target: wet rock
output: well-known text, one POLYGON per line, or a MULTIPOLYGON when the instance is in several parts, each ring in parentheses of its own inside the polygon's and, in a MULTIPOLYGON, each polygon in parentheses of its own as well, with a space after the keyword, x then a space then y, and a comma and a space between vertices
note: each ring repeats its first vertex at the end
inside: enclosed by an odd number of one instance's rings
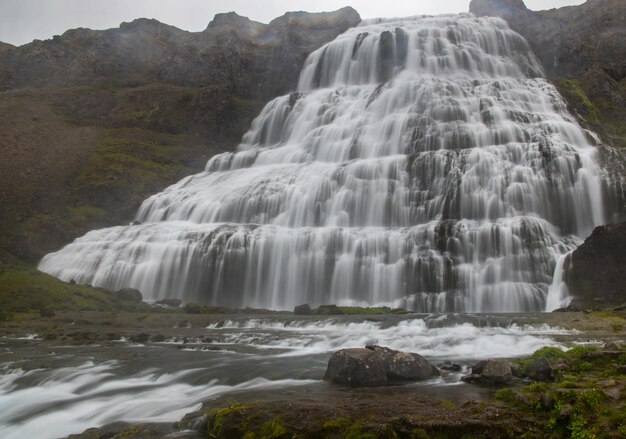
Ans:
POLYGON ((330 358, 324 379, 333 383, 354 386, 378 386, 394 382, 423 380, 439 374, 438 370, 418 354, 401 352, 378 346, 369 346, 365 348, 344 349, 334 353, 330 358))
POLYGON ((427 379, 439 375, 438 369, 431 364, 423 357, 415 353, 402 352, 374 345, 369 345, 365 348, 381 355, 386 375, 389 381, 414 381, 427 379))
POLYGON ((179 421, 175 425, 181 430, 206 431, 207 425, 207 412, 200 410, 194 412, 188 413, 179 421))
POLYGON ((626 266, 626 223, 602 225, 595 228, 592 233, 571 255, 571 265, 567 273, 567 283, 571 294, 590 307, 595 307, 598 303, 618 305, 624 303, 626 296, 626 288, 624 288, 624 266, 626 266))
POLYGON ((345 349, 334 353, 331 357, 328 364, 324 379, 333 383, 354 386, 378 386, 387 384, 388 382, 381 356, 369 349, 363 348, 355 348, 351 349, 345 349))
POLYGON ((533 360, 529 362, 526 368, 526 375, 530 378, 534 380, 541 381, 550 381, 553 379, 552 372, 552 368, 550 364, 547 359, 543 358, 539 358, 533 360))
POLYGON ((444 370, 450 372, 456 372, 461 371, 462 368, 461 365, 454 363, 448 360, 447 360, 442 363, 438 365, 439 369, 444 370))
POLYGON ((310 315, 312 312, 311 307, 307 304, 303 304, 301 305, 295 306, 294 310, 294 314, 297 315, 310 315))
POLYGON ((566 306, 567 307, 558 308, 552 311, 553 312, 581 312, 582 308, 579 306, 577 302, 573 302, 566 306))
POLYGON ((51 318, 49 317, 53 317, 57 314, 52 309, 46 308, 41 308, 39 311, 39 312, 40 317, 51 318))
POLYGON ((160 305, 176 308, 180 307, 182 301, 179 299, 170 298, 166 298, 155 302, 155 304, 160 305))
POLYGON ((149 341, 150 337, 150 335, 145 333, 141 333, 137 334, 134 334, 129 337, 129 340, 136 343, 145 343, 149 341))
POLYGON ((136 289, 130 288, 122 288, 116 292, 116 296, 121 300, 131 301, 136 302, 141 302, 143 299, 141 292, 136 289))
POLYGON ((490 359, 481 361, 473 366, 471 374, 462 378, 463 381, 471 383, 490 385, 500 385, 511 381, 512 377, 511 363, 509 361, 501 359, 490 359))
POLYGON ((157 334, 150 337, 150 341, 158 343, 166 341, 165 340, 165 336, 161 334, 157 334))

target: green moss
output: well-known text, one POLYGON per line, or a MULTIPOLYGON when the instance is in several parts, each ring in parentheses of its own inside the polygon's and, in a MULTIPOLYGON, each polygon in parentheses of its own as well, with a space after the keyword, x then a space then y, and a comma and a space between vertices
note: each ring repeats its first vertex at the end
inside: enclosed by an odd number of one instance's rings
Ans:
POLYGON ((4 310, 5 316, 23 312, 36 312, 43 308, 49 308, 55 310, 73 310, 98 311, 121 309, 132 311, 148 309, 148 304, 142 303, 121 301, 117 299, 115 295, 106 290, 87 286, 75 285, 63 282, 49 275, 32 268, 13 266, 2 266, 0 270, 0 309, 4 310))
POLYGON ((515 393, 511 388, 500 388, 495 394, 495 398, 498 400, 511 403, 515 401, 516 394, 515 393))
POLYGON ((548 359, 564 358, 566 356, 565 352, 561 349, 556 347, 543 347, 532 354, 529 358, 535 359, 539 359, 543 358, 548 359))
POLYGON ((345 431, 344 435, 344 439, 377 439, 377 435, 373 433, 369 432, 364 432, 362 429, 362 424, 359 422, 355 422, 345 431))
POLYGON ((411 429, 410 438, 413 439, 429 439, 429 436, 425 429, 420 428, 416 428, 412 430, 411 429))
POLYGON ((284 425, 280 418, 273 418, 262 425, 258 432, 259 439, 272 439, 279 438, 287 433, 287 430, 284 425))
POLYGON ((171 180, 182 167, 172 158, 180 151, 180 146, 173 147, 144 140, 140 141, 132 139, 116 138, 107 138, 100 144, 85 166, 81 169, 74 182, 74 188, 80 192, 89 192, 105 190, 123 190, 131 185, 140 190, 152 180, 159 178, 171 180))
MULTIPOLYGON (((578 118, 580 122, 599 134, 604 140, 613 146, 620 147, 626 147, 626 116, 623 105, 617 105, 600 97, 593 99, 589 97, 583 88, 581 79, 568 79, 560 78, 553 81, 555 85, 568 104, 568 105, 578 118)), ((620 81, 619 86, 621 96, 626 98, 626 78, 620 81)))
POLYGON ((349 425, 350 419, 347 417, 338 417, 340 418, 335 418, 328 420, 323 423, 323 429, 328 430, 335 430, 344 428, 348 423, 349 425))
MULTIPOLYGON (((241 404, 232 404, 227 407, 216 409, 207 414, 207 432, 210 437, 220 437, 224 429, 226 419, 236 413, 245 411, 249 409, 251 405, 241 404)), ((241 427, 245 429, 245 424, 241 427)))
POLYGON ((622 375, 615 372, 621 363, 621 355, 598 352, 598 347, 586 346, 578 346, 566 351, 558 351, 551 348, 540 349, 523 362, 535 358, 547 358, 551 361, 558 360, 562 371, 554 382, 533 383, 519 388, 504 388, 495 393, 496 399, 525 412, 537 419, 545 419, 545 427, 548 437, 594 438, 599 437, 614 438, 621 437, 619 431, 626 424, 626 410, 620 403, 607 397, 602 389, 597 387, 601 380, 614 379, 618 386, 622 375))
POLYGON ((443 400, 439 402, 439 406, 446 409, 452 410, 456 408, 456 404, 454 402, 447 400, 443 400))

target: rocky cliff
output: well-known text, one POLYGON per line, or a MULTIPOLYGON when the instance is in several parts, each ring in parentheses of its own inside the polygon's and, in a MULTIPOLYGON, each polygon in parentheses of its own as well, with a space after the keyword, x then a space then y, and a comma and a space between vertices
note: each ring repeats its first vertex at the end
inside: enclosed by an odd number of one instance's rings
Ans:
POLYGON ((617 81, 621 80, 626 74, 626 8, 623 0, 588 0, 582 5, 542 11, 532 11, 527 8, 522 0, 471 0, 469 11, 479 16, 498 16, 504 18, 511 27, 526 38, 550 76, 578 77, 593 67, 600 67, 617 81))
POLYGON ((141 19, 107 30, 74 29, 47 41, 37 41, 18 47, 0 43, 0 156, 0 260, 22 260, 34 262, 45 253, 58 248, 89 229, 130 221, 138 205, 147 195, 156 192, 185 175, 199 171, 210 155, 234 148, 254 117, 268 100, 295 89, 299 71, 308 53, 360 22, 359 14, 351 7, 332 12, 311 14, 302 12, 288 13, 267 24, 257 23, 234 13, 218 14, 203 32, 190 33, 154 20, 141 19))
POLYGON ((623 272, 626 267, 626 223, 619 223, 602 226, 595 228, 592 234, 571 254, 569 273, 567 281, 571 294, 584 305, 592 305, 621 304, 626 303, 626 277, 623 272))

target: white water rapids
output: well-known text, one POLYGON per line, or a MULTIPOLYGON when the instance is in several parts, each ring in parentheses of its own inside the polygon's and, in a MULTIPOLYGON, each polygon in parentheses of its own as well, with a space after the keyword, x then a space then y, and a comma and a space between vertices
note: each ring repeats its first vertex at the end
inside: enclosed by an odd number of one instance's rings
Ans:
POLYGON ((272 100, 254 121, 236 153, 220 154, 209 161, 204 172, 188 177, 144 201, 137 214, 137 224, 92 231, 42 260, 38 268, 59 278, 108 288, 135 287, 150 301, 168 297, 222 306, 290 309, 299 304, 387 304, 421 312, 528 312, 556 308, 567 295, 564 285, 552 285, 558 260, 612 214, 606 202, 606 179, 589 136, 570 115, 556 89, 542 77, 541 68, 525 40, 499 19, 458 15, 365 22, 310 55, 302 71, 297 92, 272 100))
POLYGON ((390 316, 371 321, 360 318, 338 318, 294 320, 266 317, 230 320, 211 324, 206 328, 186 329, 185 341, 174 339, 159 343, 102 342, 96 345, 65 345, 58 341, 47 341, 35 336, 13 339, 0 338, 0 437, 7 439, 35 438, 52 439, 118 421, 137 422, 174 422, 198 408, 202 401, 226 395, 250 394, 253 399, 267 399, 272 391, 295 398, 315 392, 327 393, 351 391, 321 381, 330 354, 337 349, 364 345, 371 343, 423 354, 434 364, 453 359, 465 367, 463 371, 404 387, 409 391, 461 399, 475 397, 474 386, 460 382, 460 378, 475 360, 493 357, 509 357, 526 355, 543 346, 563 346, 553 338, 559 336, 576 336, 575 332, 545 325, 527 325, 479 326, 459 316, 440 315, 421 318, 390 316))

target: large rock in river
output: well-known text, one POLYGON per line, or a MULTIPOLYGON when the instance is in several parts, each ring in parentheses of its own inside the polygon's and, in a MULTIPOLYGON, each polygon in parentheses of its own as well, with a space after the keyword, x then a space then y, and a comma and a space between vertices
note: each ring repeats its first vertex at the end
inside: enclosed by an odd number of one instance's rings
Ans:
POLYGON ((368 346, 364 348, 345 349, 335 352, 330 358, 324 379, 334 383, 353 386, 376 386, 383 385, 393 382, 422 380, 438 375, 438 370, 419 354, 402 352, 379 346, 368 346))
POLYGON ((464 382, 492 385, 497 385, 504 384, 510 381, 513 376, 511 364, 508 360, 500 359, 490 359, 485 361, 481 361, 473 366, 471 374, 462 378, 464 382))

